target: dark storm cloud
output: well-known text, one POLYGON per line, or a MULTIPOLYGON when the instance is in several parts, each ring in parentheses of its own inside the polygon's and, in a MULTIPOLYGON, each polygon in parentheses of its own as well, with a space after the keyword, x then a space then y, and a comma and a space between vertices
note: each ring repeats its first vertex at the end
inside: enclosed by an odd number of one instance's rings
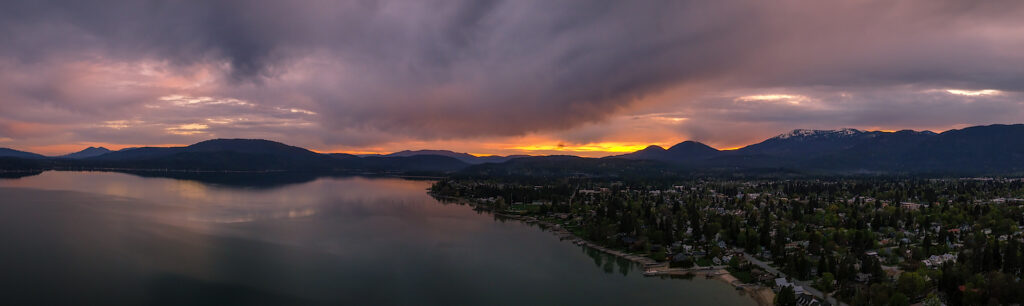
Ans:
MULTIPOLYGON (((758 126, 764 122, 783 122, 794 127, 833 122, 859 126, 895 121, 920 126, 910 114, 922 110, 941 125, 994 120, 1016 105, 1017 94, 1004 94, 999 103, 956 107, 964 97, 935 97, 933 89, 994 89, 1011 93, 1024 90, 1024 3, 1016 1, 845 1, 350 1, 5 1, 0 4, 0 67, 0 79, 13 81, 0 88, 0 124, 91 124, 132 119, 163 124, 203 123, 206 115, 225 116, 233 113, 267 120, 245 130, 284 134, 299 128, 317 143, 366 144, 386 138, 451 139, 563 131, 602 122, 639 106, 686 110, 693 134, 709 135, 715 125, 758 126), (240 99, 261 106, 222 113, 192 112, 178 108, 146 108, 169 94, 240 99), (778 107, 761 109, 710 93, 735 92, 750 94, 768 88, 813 97, 826 108, 778 107), (301 125, 273 124, 283 108, 312 111, 301 125), (135 80, 140 67, 149 67, 147 83, 110 86, 104 84, 135 80), (688 93, 667 101, 651 99, 666 90, 685 87, 688 93), (847 92, 861 98, 844 101, 837 93, 847 92)), ((77 132, 99 141, 110 140, 109 131, 77 132)), ((219 131, 231 135, 243 133, 224 124, 219 131)), ((161 125, 145 131, 166 134, 168 128, 161 125)), ((595 140, 599 132, 579 132, 595 140)))

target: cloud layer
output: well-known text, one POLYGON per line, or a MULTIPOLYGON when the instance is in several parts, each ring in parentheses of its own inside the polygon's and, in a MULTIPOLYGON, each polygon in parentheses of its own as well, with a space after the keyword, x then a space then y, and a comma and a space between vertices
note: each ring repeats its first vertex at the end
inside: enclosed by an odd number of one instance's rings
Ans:
POLYGON ((513 147, 600 143, 667 143, 693 138, 721 147, 742 145, 787 129, 809 127, 827 128, 942 129, 964 125, 1021 121, 1024 98, 1024 3, 1017 1, 860 1, 838 2, 776 1, 605 1, 601 2, 513 1, 107 1, 6 1, 0 5, 0 146, 36 147, 69 143, 157 144, 187 143, 212 137, 259 137, 327 150, 399 149, 403 145, 447 145, 478 153, 511 153, 513 147))

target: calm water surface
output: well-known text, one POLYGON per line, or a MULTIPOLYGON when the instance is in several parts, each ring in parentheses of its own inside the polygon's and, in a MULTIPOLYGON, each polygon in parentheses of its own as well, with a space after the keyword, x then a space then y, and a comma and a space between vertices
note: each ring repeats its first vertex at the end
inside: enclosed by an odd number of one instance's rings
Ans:
POLYGON ((229 304, 486 305, 555 305, 578 304, 605 305, 754 305, 725 283, 705 279, 673 280, 642 277, 639 266, 563 241, 532 226, 513 221, 504 222, 461 205, 439 203, 424 192, 431 182, 384 178, 342 178, 288 179, 281 184, 219 178, 213 183, 167 178, 148 178, 118 173, 48 171, 36 176, 0 180, 0 304, 198 304, 221 305, 229 304))

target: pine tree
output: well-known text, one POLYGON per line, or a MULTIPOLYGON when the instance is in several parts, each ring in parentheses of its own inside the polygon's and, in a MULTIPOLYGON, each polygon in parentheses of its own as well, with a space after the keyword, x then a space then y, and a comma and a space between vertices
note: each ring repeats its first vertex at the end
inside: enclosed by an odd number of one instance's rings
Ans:
POLYGON ((1009 239, 1007 244, 1003 261, 1003 272, 1009 274, 1014 275, 1018 275, 1018 271, 1020 270, 1020 258, 1018 252, 1020 247, 1020 243, 1015 239, 1009 239))
POLYGON ((999 270, 1002 266, 1002 258, 1000 250, 1000 245, 997 239, 993 237, 988 247, 991 249, 990 257, 991 267, 989 270, 999 270))
POLYGON ((795 292, 792 287, 787 286, 780 289, 779 295, 776 295, 775 301, 775 305, 782 306, 795 306, 797 303, 795 292))
POLYGON ((820 276, 824 274, 829 272, 826 260, 827 256, 822 256, 818 262, 817 267, 817 272, 818 276, 820 276))

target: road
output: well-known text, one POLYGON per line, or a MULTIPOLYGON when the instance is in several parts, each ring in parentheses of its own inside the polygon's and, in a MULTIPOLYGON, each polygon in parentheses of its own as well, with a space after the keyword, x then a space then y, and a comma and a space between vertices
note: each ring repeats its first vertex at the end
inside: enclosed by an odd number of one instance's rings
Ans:
MULTIPOLYGON (((807 292, 818 298, 822 299, 833 305, 848 306, 847 304, 841 302, 830 296, 826 297, 824 293, 812 287, 810 282, 805 281, 801 281, 794 279, 792 282, 802 287, 807 292)), ((744 256, 752 263, 760 267, 766 271, 777 275, 780 277, 787 277, 786 274, 758 259, 752 255, 744 252, 744 256)))

